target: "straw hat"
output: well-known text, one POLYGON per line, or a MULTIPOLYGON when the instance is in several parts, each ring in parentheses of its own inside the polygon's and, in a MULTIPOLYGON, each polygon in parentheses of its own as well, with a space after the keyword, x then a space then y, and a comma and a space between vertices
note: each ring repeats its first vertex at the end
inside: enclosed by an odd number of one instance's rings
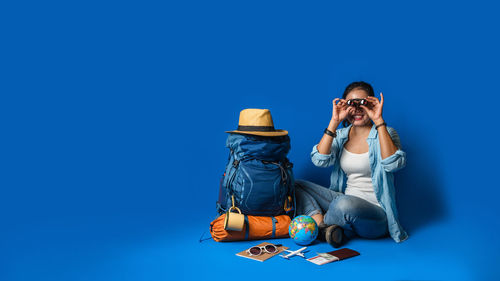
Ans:
POLYGON ((267 109, 245 109, 240 112, 238 127, 238 129, 233 131, 226 131, 226 133, 234 133, 273 137, 276 136, 284 136, 289 133, 285 130, 276 130, 274 126, 270 111, 267 109))

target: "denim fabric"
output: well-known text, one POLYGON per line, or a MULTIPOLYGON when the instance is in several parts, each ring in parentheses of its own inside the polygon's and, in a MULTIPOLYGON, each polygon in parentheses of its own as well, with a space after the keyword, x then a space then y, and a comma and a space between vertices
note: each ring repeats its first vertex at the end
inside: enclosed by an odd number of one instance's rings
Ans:
MULTIPOLYGON (((369 153, 370 165, 375 194, 378 201, 386 214, 389 232, 392 238, 397 242, 401 242, 407 239, 408 235, 399 222, 398 214, 396 206, 394 180, 393 172, 403 168, 406 164, 406 153, 401 150, 401 145, 399 137, 397 133, 393 128, 386 127, 394 143, 399 148, 394 154, 382 160, 381 156, 379 140, 377 131, 373 125, 367 139, 369 147, 369 153)), ((339 162, 344 145, 347 141, 349 131, 352 125, 348 127, 339 129, 332 145, 331 153, 327 155, 319 153, 315 144, 311 153, 311 159, 314 164, 319 167, 328 167, 333 166, 333 170, 331 174, 331 181, 329 189, 338 192, 345 193, 345 174, 341 168, 339 162)))
POLYGON ((370 239, 382 237, 388 234, 387 220, 386 215, 383 209, 361 198, 340 193, 308 181, 300 180, 296 180, 295 184, 295 188, 297 203, 297 214, 311 216, 315 214, 324 214, 324 223, 328 225, 336 224, 342 227, 346 236, 350 238, 356 235, 361 237, 370 239))

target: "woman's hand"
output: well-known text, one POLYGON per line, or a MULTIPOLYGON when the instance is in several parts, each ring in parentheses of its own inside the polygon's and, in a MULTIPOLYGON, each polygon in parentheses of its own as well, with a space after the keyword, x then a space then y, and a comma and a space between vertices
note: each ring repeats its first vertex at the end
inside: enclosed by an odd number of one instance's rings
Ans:
MULTIPOLYGON (((336 132, 336 129, 340 123, 347 117, 349 111, 349 107, 344 99, 337 98, 332 101, 333 107, 332 113, 332 117, 328 126, 327 129, 332 132, 336 132)), ((323 136, 317 146, 318 151, 320 154, 329 155, 331 151, 332 144, 335 137, 325 133, 324 132, 323 136)))
POLYGON ((332 101, 333 106, 332 115, 332 121, 339 123, 343 121, 347 116, 349 111, 349 107, 344 99, 341 99, 337 98, 332 101))
POLYGON ((360 107, 364 109, 364 110, 368 116, 375 124, 376 125, 383 123, 382 113, 383 109, 384 99, 382 92, 380 94, 380 101, 375 97, 369 96, 365 99, 369 102, 370 106, 371 107, 368 107, 364 105, 360 105, 360 107))

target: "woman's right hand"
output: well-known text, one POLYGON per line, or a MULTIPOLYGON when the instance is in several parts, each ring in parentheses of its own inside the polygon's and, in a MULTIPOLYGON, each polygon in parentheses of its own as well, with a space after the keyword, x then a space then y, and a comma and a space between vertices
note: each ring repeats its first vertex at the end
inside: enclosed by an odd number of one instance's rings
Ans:
POLYGON ((343 121, 347 116, 349 112, 349 105, 348 107, 346 100, 337 98, 332 101, 333 106, 332 115, 332 121, 339 123, 343 121))

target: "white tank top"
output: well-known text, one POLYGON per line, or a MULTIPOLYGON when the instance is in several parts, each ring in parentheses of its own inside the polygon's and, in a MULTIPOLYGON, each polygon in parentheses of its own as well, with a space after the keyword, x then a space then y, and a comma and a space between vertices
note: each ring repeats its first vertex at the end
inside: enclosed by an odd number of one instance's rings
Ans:
POLYGON ((345 194, 359 197, 375 205, 381 206, 376 198, 371 177, 371 170, 369 162, 369 154, 368 152, 360 154, 350 152, 344 148, 340 160, 340 166, 346 175, 347 179, 345 194))

